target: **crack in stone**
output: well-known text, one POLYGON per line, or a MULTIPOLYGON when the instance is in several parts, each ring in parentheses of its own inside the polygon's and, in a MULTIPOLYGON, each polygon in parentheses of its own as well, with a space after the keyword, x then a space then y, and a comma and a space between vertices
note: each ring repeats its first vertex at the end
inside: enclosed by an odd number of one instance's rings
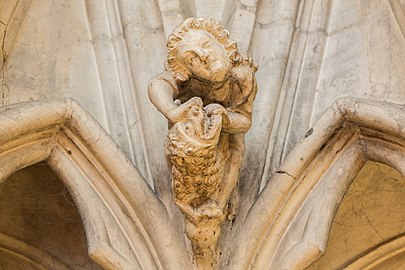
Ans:
POLYGON ((295 20, 295 18, 282 18, 266 23, 261 23, 257 21, 255 23, 260 29, 264 29, 269 28, 274 25, 281 22, 291 22, 291 24, 293 24, 295 20))
POLYGON ((285 171, 281 170, 277 170, 276 173, 281 174, 286 174, 296 180, 297 178, 294 176, 285 171))
POLYGON ((7 29, 5 29, 3 34, 2 41, 2 45, 1 43, 2 49, 2 57, 1 62, 2 60, 1 73, 1 86, 0 84, 1 90, 1 104, 2 106, 6 105, 7 92, 8 88, 5 82, 5 70, 7 55, 6 51, 6 47, 5 42, 6 44, 7 29))

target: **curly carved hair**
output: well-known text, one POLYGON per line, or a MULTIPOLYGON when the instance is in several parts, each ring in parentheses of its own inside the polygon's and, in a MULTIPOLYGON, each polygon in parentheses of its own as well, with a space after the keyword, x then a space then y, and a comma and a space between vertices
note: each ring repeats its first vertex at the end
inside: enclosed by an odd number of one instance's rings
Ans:
POLYGON ((169 35, 167 42, 168 54, 166 64, 166 70, 169 71, 176 81, 181 82, 189 81, 191 75, 190 71, 179 61, 177 54, 177 45, 191 29, 198 30, 204 30, 213 36, 224 48, 227 52, 228 57, 231 61, 232 65, 235 66, 242 64, 250 66, 255 72, 257 69, 257 64, 253 62, 252 58, 238 51, 236 42, 229 38, 229 32, 223 28, 220 22, 212 19, 196 18, 188 18, 174 30, 173 34, 169 35))

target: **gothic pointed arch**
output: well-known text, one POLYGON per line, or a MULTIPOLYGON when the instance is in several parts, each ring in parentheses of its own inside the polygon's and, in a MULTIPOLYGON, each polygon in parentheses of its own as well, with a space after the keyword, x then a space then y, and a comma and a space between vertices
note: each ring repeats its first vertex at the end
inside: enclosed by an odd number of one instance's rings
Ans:
POLYGON ((283 163, 272 177, 243 222, 237 225, 235 250, 232 254, 231 266, 236 267, 258 269, 304 269, 321 256, 325 250, 332 221, 345 193, 357 174, 368 160, 387 164, 405 176, 405 112, 403 106, 380 102, 351 98, 338 99, 326 112, 322 117, 307 133, 305 137, 291 152, 283 163))
POLYGON ((127 159, 110 137, 92 117, 73 101, 69 100, 65 102, 53 101, 43 101, 29 102, 0 108, 0 182, 4 181, 11 174, 28 166, 45 161, 64 183, 75 202, 83 223, 90 257, 105 269, 163 269, 167 267, 174 269, 190 269, 188 254, 184 242, 173 233, 166 210, 144 179, 127 159))

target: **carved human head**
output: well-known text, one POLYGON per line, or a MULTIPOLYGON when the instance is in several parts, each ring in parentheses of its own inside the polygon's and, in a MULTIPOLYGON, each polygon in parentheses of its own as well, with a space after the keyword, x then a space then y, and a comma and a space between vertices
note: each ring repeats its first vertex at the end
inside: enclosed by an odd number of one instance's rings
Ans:
POLYGON ((183 82, 189 80, 192 76, 204 81, 215 83, 219 83, 225 80, 233 64, 238 61, 240 57, 238 52, 236 43, 229 38, 229 32, 221 27, 223 26, 219 22, 211 19, 193 18, 189 18, 182 23, 168 38, 167 45, 168 51, 167 64, 166 69, 171 72, 176 81, 183 82))

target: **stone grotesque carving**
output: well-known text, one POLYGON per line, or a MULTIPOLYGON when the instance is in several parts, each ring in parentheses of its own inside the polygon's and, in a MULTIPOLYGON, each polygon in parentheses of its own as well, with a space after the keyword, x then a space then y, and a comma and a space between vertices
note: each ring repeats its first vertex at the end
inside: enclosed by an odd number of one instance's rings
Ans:
POLYGON ((168 120, 170 127, 166 143, 166 154, 172 174, 172 190, 175 202, 186 218, 186 233, 192 244, 195 258, 200 269, 212 269, 216 261, 216 246, 220 233, 220 227, 226 216, 229 198, 236 185, 244 149, 244 135, 251 126, 252 105, 257 91, 256 81, 254 75, 257 67, 251 58, 238 51, 236 43, 229 38, 229 33, 223 29, 219 22, 212 20, 190 18, 181 24, 167 40, 168 55, 164 72, 151 80, 148 89, 150 100, 168 120))

